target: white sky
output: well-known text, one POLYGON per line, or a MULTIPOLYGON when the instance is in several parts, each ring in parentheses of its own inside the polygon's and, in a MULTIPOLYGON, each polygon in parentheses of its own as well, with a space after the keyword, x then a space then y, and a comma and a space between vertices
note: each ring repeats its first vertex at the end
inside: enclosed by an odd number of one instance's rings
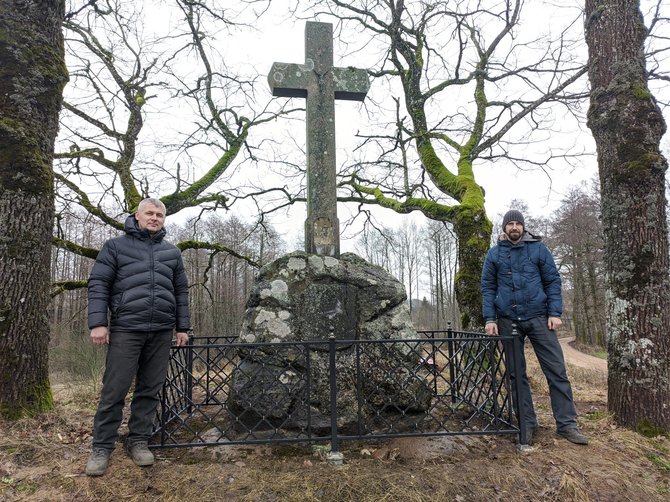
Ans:
MULTIPOLYGON (((477 181, 486 189, 486 207, 490 218, 495 219, 498 213, 504 213, 511 199, 523 199, 536 216, 547 215, 554 211, 568 188, 573 185, 587 183, 597 172, 596 161, 594 157, 577 169, 569 165, 554 172, 532 171, 519 171, 511 166, 495 165, 479 163, 476 172, 477 181)), ((260 30, 249 39, 239 40, 237 46, 240 50, 236 52, 240 60, 252 65, 260 72, 266 74, 274 62, 302 63, 304 59, 304 21, 282 15, 265 17, 266 21, 272 19, 271 23, 256 27, 260 30)), ((338 163, 342 162, 343 150, 349 144, 353 144, 353 135, 358 128, 364 126, 364 113, 358 104, 350 102, 336 102, 336 111, 338 163)), ((561 14, 574 15, 563 8, 552 16, 548 16, 543 1, 526 2, 525 7, 536 20, 535 27, 551 29, 551 18, 555 26, 561 14)), ((292 211, 291 221, 286 224, 276 217, 273 223, 294 237, 286 237, 289 243, 296 241, 304 219, 304 207, 296 208, 292 211)), ((362 66, 357 55, 342 57, 342 45, 335 39, 335 64, 339 66, 362 66)), ((385 224, 400 223, 407 215, 399 215, 389 210, 379 210, 385 224)), ((346 219, 350 209, 340 204, 338 210, 341 223, 346 219)), ((346 231, 342 241, 342 250, 352 250, 353 243, 346 239, 346 231)), ((284 128, 297 128, 296 123, 285 121, 284 128)), ((424 220, 423 216, 415 212, 412 219, 419 222, 424 220)), ((283 13, 281 2, 273 4, 278 11, 283 13)), ((593 142, 588 134, 583 140, 588 144, 593 142)), ((281 120, 276 127, 282 128, 281 120)))
MULTIPOLYGON (((597 174, 596 157, 592 156, 579 161, 577 166, 557 163, 553 171, 519 171, 514 167, 501 164, 476 164, 476 178, 486 191, 486 207, 490 218, 494 220, 506 210, 511 199, 520 199, 526 202, 532 214, 536 216, 551 216, 570 187, 577 185, 586 186, 597 174)), ((263 81, 273 62, 303 63, 304 59, 304 22, 288 15, 285 0, 273 0, 272 5, 273 12, 265 15, 255 27, 258 31, 251 33, 242 31, 234 35, 233 51, 221 49, 227 56, 227 65, 231 67, 235 65, 263 75, 263 81)), ((364 125, 364 113, 359 104, 350 102, 336 102, 338 164, 342 162, 346 147, 353 144, 353 135, 358 128, 364 125)), ((527 1, 524 7, 528 16, 525 21, 539 30, 560 28, 562 18, 575 14, 565 8, 567 4, 582 5, 583 1, 565 0, 558 2, 559 8, 538 0, 527 1)), ((288 243, 296 242, 301 232, 305 215, 304 205, 300 204, 292 209, 289 217, 275 217, 273 223, 284 233, 288 243)), ((339 66, 363 66, 358 55, 343 55, 343 46, 335 39, 335 64, 339 66)), ((584 124, 581 131, 574 131, 574 140, 583 145, 586 150, 594 150, 592 137, 584 124)), ((299 139, 304 138, 304 132, 294 130, 298 127, 296 121, 279 120, 276 125, 279 131, 293 129, 293 136, 299 139)), ((379 210, 385 224, 399 223, 404 217, 387 210, 379 210)), ((354 248, 345 231, 342 241, 342 251, 348 251, 354 248)), ((338 207, 341 226, 351 209, 341 205, 338 207)), ((269 87, 261 85, 268 96, 261 96, 260 101, 270 97, 269 87)), ((415 212, 415 221, 422 221, 423 217, 415 212)), ((546 150, 546 144, 538 147, 546 150)))

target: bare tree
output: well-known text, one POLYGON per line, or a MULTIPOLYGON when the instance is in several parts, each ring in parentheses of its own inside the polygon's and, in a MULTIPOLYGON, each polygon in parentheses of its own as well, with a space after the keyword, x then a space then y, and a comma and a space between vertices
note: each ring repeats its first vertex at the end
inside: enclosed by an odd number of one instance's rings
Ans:
MULTIPOLYGON (((554 39, 521 37, 522 1, 493 2, 401 1, 384 0, 360 1, 321 0, 316 2, 314 9, 320 17, 337 19, 341 33, 350 28, 356 35, 345 42, 350 52, 364 53, 376 49, 378 58, 370 72, 379 94, 373 93, 367 109, 378 127, 363 134, 358 156, 341 175, 341 187, 350 191, 339 200, 379 205, 401 213, 420 211, 431 219, 450 223, 458 240, 458 267, 455 288, 464 327, 481 325, 481 295, 479 279, 484 258, 489 246, 491 225, 484 208, 485 195, 475 176, 476 165, 486 162, 510 162, 520 167, 546 168, 557 157, 570 158, 570 151, 548 151, 534 157, 529 154, 529 143, 551 134, 557 102, 569 105, 585 97, 584 90, 569 91, 586 71, 586 67, 572 52, 578 41, 569 36, 576 24, 569 25, 554 39)), ((569 117, 574 109, 562 108, 569 117)))
POLYGON ((51 234, 54 208, 52 161, 63 87, 67 80, 61 26, 64 15, 64 3, 58 0, 27 2, 19 0, 3 0, 0 4, 0 97, 0 232, 0 376, 0 416, 11 419, 49 409, 53 403, 48 376, 48 354, 49 328, 47 316, 51 234))
POLYGON ((397 277, 401 277, 396 268, 396 261, 394 255, 394 250, 396 243, 393 229, 389 227, 384 227, 378 228, 371 225, 366 225, 358 239, 355 247, 358 253, 369 262, 385 269, 397 277))
POLYGON ((445 329, 450 321, 454 328, 460 328, 459 322, 453 322, 458 320, 458 306, 455 300, 454 289, 454 284, 456 272, 457 250, 456 238, 448 225, 437 221, 431 221, 425 230, 427 236, 425 240, 426 252, 426 261, 429 278, 429 283, 431 295, 431 302, 434 306, 435 313, 431 328, 438 329, 445 329))
POLYGON ((423 252, 420 239, 420 230, 415 223, 409 223, 405 222, 400 228, 395 231, 395 238, 397 246, 395 250, 398 262, 401 280, 405 286, 407 293, 410 311, 411 314, 413 310, 413 300, 418 298, 419 287, 419 280, 422 270, 423 252))
MULTIPOLYGON (((202 211, 230 208, 238 201, 274 191, 230 180, 243 164, 254 165, 254 146, 250 141, 250 133, 256 127, 277 117, 255 102, 255 78, 235 73, 224 65, 224 58, 216 52, 215 44, 218 28, 239 28, 229 9, 210 3, 173 0, 170 7, 181 15, 180 23, 165 26, 153 24, 157 33, 144 26, 143 3, 123 2, 119 0, 92 1, 92 7, 74 12, 65 20, 68 60, 72 84, 67 88, 56 169, 58 210, 80 207, 103 223, 117 229, 123 229, 119 215, 134 211, 142 197, 157 196, 165 203, 169 216, 187 208, 198 208, 202 211)), ((214 252, 236 252, 219 244, 189 239, 179 244, 180 249, 208 249, 214 252)), ((57 246, 91 257, 97 252, 57 235, 54 241, 57 246)), ((261 7, 268 3, 250 0, 236 4, 239 8, 253 4, 261 7)), ((71 282, 68 287, 82 286, 71 282)), ((249 257, 249 264, 258 265, 249 257)))
POLYGON ((668 230, 666 214, 665 177, 668 165, 660 150, 660 140, 667 129, 662 114, 648 86, 648 72, 645 65, 645 40, 648 34, 638 0, 620 0, 612 2, 585 0, 585 33, 589 50, 591 94, 588 122, 597 146, 608 291, 608 406, 620 424, 632 427, 654 427, 670 431, 670 336, 670 283, 668 255, 668 230))
POLYGON ((595 347, 606 348, 606 317, 605 276, 603 254, 602 229, 600 218, 600 199, 597 193, 591 192, 575 187, 568 192, 557 211, 551 227, 551 246, 563 279, 564 298, 566 305, 565 309, 570 315, 572 328, 578 342, 595 347))

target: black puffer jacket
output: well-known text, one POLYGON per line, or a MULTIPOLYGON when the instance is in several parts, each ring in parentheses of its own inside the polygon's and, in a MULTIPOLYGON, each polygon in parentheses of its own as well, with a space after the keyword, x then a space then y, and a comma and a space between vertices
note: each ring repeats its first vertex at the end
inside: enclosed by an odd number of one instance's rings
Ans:
POLYGON ((177 331, 187 331, 191 328, 188 307, 188 285, 180 250, 172 244, 163 240, 165 233, 164 228, 152 236, 145 230, 139 230, 136 218, 132 215, 126 219, 125 228, 126 234, 107 241, 98 255, 88 282, 88 324, 90 329, 100 326, 108 326, 108 310, 111 315, 109 326, 113 329, 146 332, 177 328, 177 331))

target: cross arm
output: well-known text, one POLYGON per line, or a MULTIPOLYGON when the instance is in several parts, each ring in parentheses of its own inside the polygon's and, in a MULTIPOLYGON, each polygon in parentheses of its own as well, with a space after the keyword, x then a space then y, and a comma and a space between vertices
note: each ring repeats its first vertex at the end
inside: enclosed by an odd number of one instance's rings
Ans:
POLYGON ((270 86, 273 96, 282 97, 298 97, 307 98, 307 88, 309 81, 309 75, 312 69, 307 66, 293 63, 273 63, 268 78, 268 82, 270 86))
POLYGON ((370 85, 368 74, 366 70, 350 67, 340 68, 342 67, 336 67, 332 69, 335 88, 335 99, 363 101, 369 89, 370 85))

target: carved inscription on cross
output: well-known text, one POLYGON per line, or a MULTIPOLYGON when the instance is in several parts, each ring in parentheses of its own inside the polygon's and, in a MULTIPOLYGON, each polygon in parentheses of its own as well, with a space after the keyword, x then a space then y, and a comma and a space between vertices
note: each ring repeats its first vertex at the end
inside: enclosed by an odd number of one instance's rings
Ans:
POLYGON ((339 225, 337 213, 334 100, 338 99, 363 101, 369 88, 369 80, 366 70, 349 67, 343 68, 333 67, 333 46, 332 23, 307 22, 305 29, 305 64, 273 63, 268 80, 274 96, 306 98, 307 130, 307 219, 305 223, 305 251, 322 255, 339 257, 339 225))

